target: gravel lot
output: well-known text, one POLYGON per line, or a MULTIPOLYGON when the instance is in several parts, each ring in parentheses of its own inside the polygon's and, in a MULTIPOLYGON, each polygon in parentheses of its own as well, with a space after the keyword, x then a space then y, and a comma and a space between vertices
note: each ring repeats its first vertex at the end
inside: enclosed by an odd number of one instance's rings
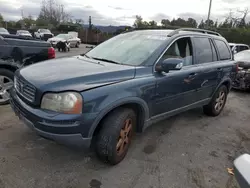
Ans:
MULTIPOLYGON (((4 106, 0 107, 0 188, 118 188, 228 188, 237 188, 234 177, 228 174, 227 169, 231 167, 234 158, 245 152, 250 153, 250 139, 249 112, 250 102, 249 97, 250 93, 238 92, 234 91, 230 93, 225 109, 220 116, 213 118, 203 115, 202 109, 195 109, 178 115, 154 125, 149 128, 142 134, 136 136, 127 156, 118 166, 109 166, 98 161, 93 153, 86 154, 81 151, 72 150, 68 148, 42 138, 38 136, 21 123, 11 110, 9 106, 4 106)), ((76 49, 73 53, 78 53, 80 49, 76 49)))

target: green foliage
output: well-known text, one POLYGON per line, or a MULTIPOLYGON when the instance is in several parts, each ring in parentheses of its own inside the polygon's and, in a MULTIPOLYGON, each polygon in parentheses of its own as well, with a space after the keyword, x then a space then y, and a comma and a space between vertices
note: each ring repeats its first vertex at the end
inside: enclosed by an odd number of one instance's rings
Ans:
POLYGON ((0 13, 0 27, 4 26, 3 25, 4 19, 2 15, 0 13))

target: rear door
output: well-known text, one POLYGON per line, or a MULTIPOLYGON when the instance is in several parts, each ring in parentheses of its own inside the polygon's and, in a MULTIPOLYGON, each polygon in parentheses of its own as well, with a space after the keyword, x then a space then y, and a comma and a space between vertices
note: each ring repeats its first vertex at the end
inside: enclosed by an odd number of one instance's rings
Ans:
POLYGON ((210 98, 211 95, 215 88, 218 83, 218 71, 220 71, 220 66, 217 61, 218 61, 218 56, 214 45, 212 40, 205 36, 203 37, 194 37, 192 38, 195 50, 195 64, 196 64, 200 67, 201 71, 198 78, 200 82, 199 89, 198 87, 197 94, 197 101, 202 100, 210 98))

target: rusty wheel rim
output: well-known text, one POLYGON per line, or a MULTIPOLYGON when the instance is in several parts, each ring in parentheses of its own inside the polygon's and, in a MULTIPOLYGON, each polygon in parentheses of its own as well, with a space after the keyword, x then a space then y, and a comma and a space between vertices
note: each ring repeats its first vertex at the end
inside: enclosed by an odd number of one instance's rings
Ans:
POLYGON ((127 119, 124 121, 124 125, 123 127, 120 131, 119 137, 117 142, 116 149, 117 153, 119 156, 122 155, 127 148, 130 142, 130 141, 132 134, 132 130, 133 124, 132 126, 132 121, 131 119, 127 119))

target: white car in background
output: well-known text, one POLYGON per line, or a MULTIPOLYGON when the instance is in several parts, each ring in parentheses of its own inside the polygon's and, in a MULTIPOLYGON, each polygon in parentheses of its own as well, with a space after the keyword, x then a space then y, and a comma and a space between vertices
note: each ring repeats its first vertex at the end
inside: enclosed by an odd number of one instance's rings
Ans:
POLYGON ((0 34, 9 34, 8 30, 4 29, 6 28, 1 28, 0 26, 0 34))
POLYGON ((247 50, 249 50, 250 49, 248 45, 244 44, 230 43, 229 44, 229 45, 233 53, 234 54, 235 54, 242 51, 247 50))
POLYGON ((32 35, 29 31, 25 30, 17 30, 16 35, 21 36, 27 37, 31 37, 32 39, 32 35))
POLYGON ((50 42, 51 43, 53 47, 57 47, 56 46, 59 41, 64 42, 66 42, 70 44, 70 47, 76 47, 78 48, 80 46, 81 42, 80 38, 77 37, 72 35, 73 34, 59 34, 54 37, 49 39, 48 38, 48 42, 50 42))

